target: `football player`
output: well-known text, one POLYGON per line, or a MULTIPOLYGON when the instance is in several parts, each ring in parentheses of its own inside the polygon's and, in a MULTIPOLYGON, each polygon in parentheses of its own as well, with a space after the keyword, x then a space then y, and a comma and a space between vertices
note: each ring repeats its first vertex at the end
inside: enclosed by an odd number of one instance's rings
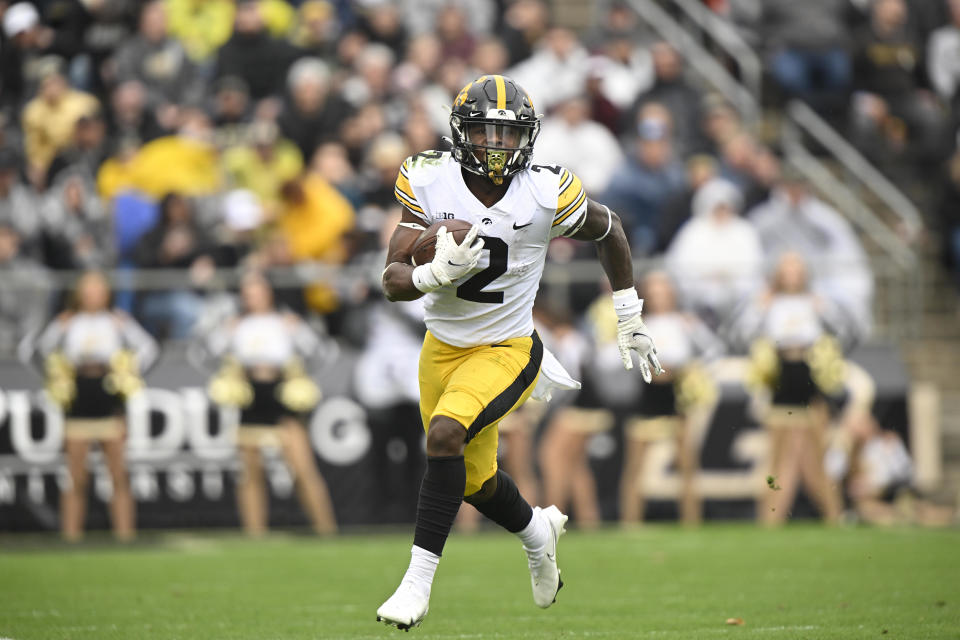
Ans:
POLYGON ((463 500, 520 538, 527 555, 535 604, 549 608, 562 584, 557 565, 557 543, 568 518, 555 507, 533 508, 521 497, 513 480, 497 467, 498 422, 532 396, 548 399, 551 388, 578 388, 543 345, 534 329, 532 310, 550 239, 561 236, 595 242, 601 263, 611 283, 618 320, 618 345, 625 368, 633 368, 631 351, 638 351, 640 371, 647 382, 661 370, 653 343, 641 318, 642 303, 634 286, 631 251, 617 214, 588 198, 577 176, 557 165, 531 165, 531 155, 541 124, 528 94, 509 78, 496 75, 478 77, 459 92, 451 109, 451 152, 427 151, 408 158, 401 166, 394 193, 405 210, 391 239, 382 280, 386 297, 394 302, 425 297, 427 329, 419 361, 420 410, 427 433, 427 468, 421 485, 410 564, 397 590, 377 611, 378 620, 405 630, 420 624, 427 612, 432 582, 448 534, 463 500), (412 247, 423 229, 432 223, 454 218, 474 224, 460 244, 442 227, 438 232, 433 261, 415 267, 411 262, 412 247))

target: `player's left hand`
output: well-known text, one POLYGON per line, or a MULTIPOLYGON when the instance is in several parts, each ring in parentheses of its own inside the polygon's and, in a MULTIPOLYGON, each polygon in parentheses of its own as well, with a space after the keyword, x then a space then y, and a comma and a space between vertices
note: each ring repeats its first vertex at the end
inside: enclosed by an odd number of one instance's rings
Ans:
POLYGON ((655 374, 660 374, 664 372, 659 362, 655 345, 641 317, 640 312, 627 318, 621 319, 618 323, 618 329, 617 342, 621 358, 625 369, 631 370, 633 366, 631 351, 636 351, 639 356, 639 364, 642 376, 645 382, 652 382, 651 365, 655 374))

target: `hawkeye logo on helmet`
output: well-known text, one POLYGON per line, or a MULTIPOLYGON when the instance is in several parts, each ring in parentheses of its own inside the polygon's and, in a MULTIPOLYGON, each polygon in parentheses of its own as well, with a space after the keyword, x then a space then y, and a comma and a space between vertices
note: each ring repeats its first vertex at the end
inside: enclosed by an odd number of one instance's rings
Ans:
POLYGON ((516 120, 516 115, 514 111, 509 109, 489 109, 486 114, 486 118, 489 119, 516 120))

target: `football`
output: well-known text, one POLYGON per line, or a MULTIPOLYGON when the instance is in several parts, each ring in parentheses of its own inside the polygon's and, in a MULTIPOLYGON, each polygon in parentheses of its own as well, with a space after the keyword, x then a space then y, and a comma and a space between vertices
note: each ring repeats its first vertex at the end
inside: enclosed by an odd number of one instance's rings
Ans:
POLYGON ((445 226, 453 235, 454 242, 461 243, 473 225, 466 221, 455 219, 449 219, 432 224, 422 232, 412 245, 411 254, 414 266, 425 264, 433 260, 435 253, 436 235, 441 226, 445 226))

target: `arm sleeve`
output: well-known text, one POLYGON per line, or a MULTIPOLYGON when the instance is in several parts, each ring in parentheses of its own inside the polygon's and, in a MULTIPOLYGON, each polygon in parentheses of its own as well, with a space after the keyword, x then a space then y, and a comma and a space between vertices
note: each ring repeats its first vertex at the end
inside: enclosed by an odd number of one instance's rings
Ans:
POLYGON ((409 177, 409 172, 411 163, 408 157, 401 166, 395 185, 395 197, 400 204, 411 211, 415 215, 429 225, 430 221, 427 216, 423 208, 418 201, 410 182, 409 177))
POLYGON ((562 236, 569 236, 577 232, 586 220, 587 202, 586 193, 579 178, 569 170, 563 169, 560 173, 558 200, 551 231, 551 238, 562 236))
POLYGON ((141 373, 146 373, 156 362, 159 355, 159 348, 152 336, 130 317, 122 316, 121 321, 121 332, 125 343, 135 352, 141 373))

